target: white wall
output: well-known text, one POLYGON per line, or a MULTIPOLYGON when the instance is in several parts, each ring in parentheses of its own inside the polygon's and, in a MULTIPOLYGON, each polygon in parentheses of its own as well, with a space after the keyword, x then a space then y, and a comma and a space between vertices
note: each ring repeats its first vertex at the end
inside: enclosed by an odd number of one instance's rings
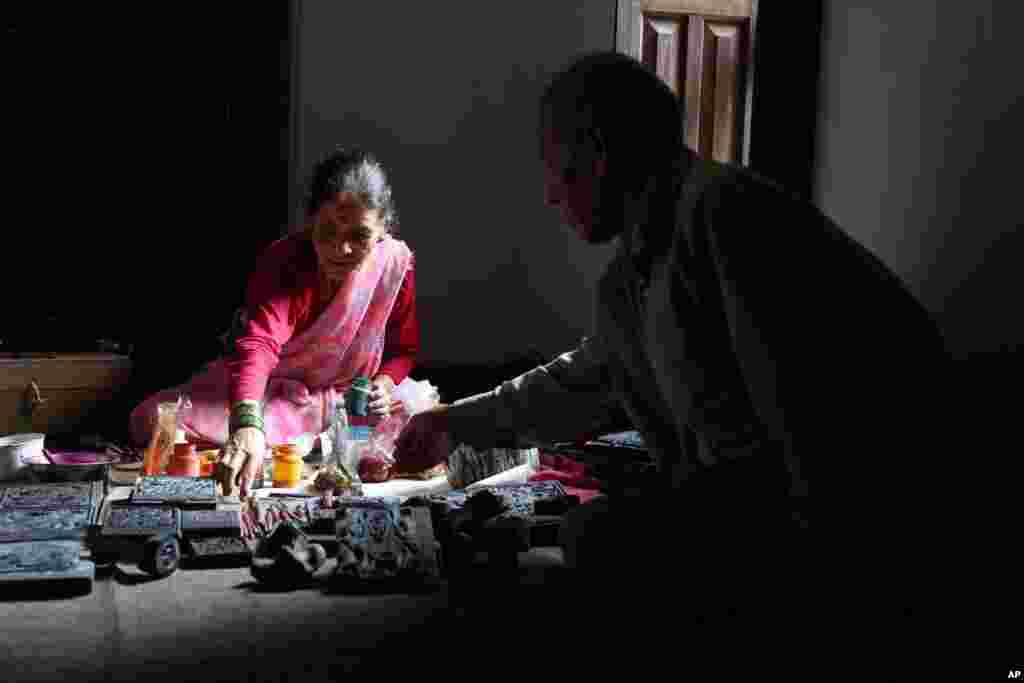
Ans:
POLYGON ((1024 87, 1018 73, 1024 4, 994 1, 901 3, 885 0, 826 0, 823 39, 822 100, 818 143, 817 199, 822 208, 902 275, 941 322, 957 356, 1019 346, 1024 339, 1024 321, 1018 311, 1024 280, 1018 159, 1024 147, 1024 87))
POLYGON ((537 101, 547 77, 580 51, 613 48, 615 0, 589 0, 585 3, 544 2, 492 3, 433 2, 425 3, 328 2, 311 0, 300 3, 295 165, 299 184, 319 155, 336 144, 359 144, 375 152, 390 166, 402 222, 401 234, 417 254, 417 288, 423 346, 422 363, 491 361, 532 348, 550 356, 571 346, 590 328, 593 286, 611 250, 581 245, 543 204, 536 138, 537 101))

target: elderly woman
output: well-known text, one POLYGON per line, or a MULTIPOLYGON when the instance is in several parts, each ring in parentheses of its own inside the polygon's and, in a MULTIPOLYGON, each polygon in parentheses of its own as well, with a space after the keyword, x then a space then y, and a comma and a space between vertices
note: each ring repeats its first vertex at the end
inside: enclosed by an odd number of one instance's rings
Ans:
POLYGON ((411 371, 418 348, 418 327, 415 310, 413 255, 407 244, 393 236, 397 221, 391 186, 384 169, 374 157, 360 150, 338 149, 315 166, 307 199, 305 224, 268 247, 250 278, 244 310, 226 356, 210 364, 182 386, 154 394, 131 413, 132 434, 138 443, 146 443, 155 423, 157 404, 187 392, 193 407, 183 424, 190 439, 224 445, 219 469, 226 494, 238 486, 246 497, 268 446, 322 433, 329 425, 329 408, 359 375, 371 378, 370 412, 379 418, 390 412, 393 390, 411 371))

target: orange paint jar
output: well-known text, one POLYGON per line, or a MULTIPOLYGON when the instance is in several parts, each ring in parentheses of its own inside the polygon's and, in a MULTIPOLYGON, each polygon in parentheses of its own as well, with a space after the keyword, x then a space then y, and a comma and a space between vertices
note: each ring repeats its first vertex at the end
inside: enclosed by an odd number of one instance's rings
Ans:
POLYGON ((274 488, 293 488, 299 485, 301 479, 303 462, 296 445, 290 444, 281 444, 273 448, 273 472, 272 476, 274 488))
POLYGON ((198 451, 197 454, 200 460, 200 472, 199 476, 206 477, 210 477, 214 476, 215 467, 219 457, 220 451, 219 449, 206 450, 198 451))
POLYGON ((188 443, 176 443, 167 470, 167 474, 173 476, 179 476, 196 477, 200 476, 201 466, 201 460, 198 454, 196 453, 194 444, 188 443))

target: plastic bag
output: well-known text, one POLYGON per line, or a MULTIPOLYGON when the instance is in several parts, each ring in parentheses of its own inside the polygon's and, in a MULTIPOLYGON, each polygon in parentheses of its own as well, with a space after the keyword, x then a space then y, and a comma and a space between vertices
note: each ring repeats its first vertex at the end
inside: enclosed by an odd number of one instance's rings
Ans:
POLYGON ((183 393, 178 396, 175 414, 175 427, 176 431, 181 430, 187 434, 188 430, 186 426, 192 422, 192 403, 189 394, 183 393))
POLYGON ((394 453, 397 439, 413 415, 436 406, 440 398, 437 388, 425 380, 420 381, 407 378, 393 391, 393 397, 398 403, 398 407, 376 425, 365 442, 360 442, 357 463, 360 480, 367 482, 383 482, 390 478, 392 467, 395 463, 394 453))
POLYGON ((437 388, 428 381, 424 380, 413 380, 407 377, 393 390, 393 398, 402 402, 409 417, 437 406, 440 401, 440 396, 437 388))

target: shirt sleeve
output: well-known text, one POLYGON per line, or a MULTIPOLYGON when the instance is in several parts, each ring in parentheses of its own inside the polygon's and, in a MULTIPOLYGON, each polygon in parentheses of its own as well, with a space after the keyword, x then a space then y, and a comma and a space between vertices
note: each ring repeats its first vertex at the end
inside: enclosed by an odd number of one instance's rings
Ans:
POLYGON ((246 319, 243 334, 235 341, 235 355, 228 358, 227 365, 229 373, 229 399, 232 405, 241 400, 255 400, 262 401, 270 374, 277 365, 281 348, 294 335, 296 320, 291 314, 296 294, 285 285, 282 271, 271 258, 264 258, 260 265, 250 278, 246 298, 246 319))
POLYGON ((382 362, 378 375, 389 375, 396 385, 401 383, 413 369, 419 348, 419 328, 416 309, 414 260, 409 266, 401 286, 386 328, 382 362))
POLYGON ((449 429, 454 441, 480 448, 496 447, 529 447, 573 440, 595 433, 615 415, 615 403, 609 391, 606 354, 600 337, 584 338, 578 348, 562 354, 549 363, 502 383, 494 390, 456 401, 448 409, 449 429))

